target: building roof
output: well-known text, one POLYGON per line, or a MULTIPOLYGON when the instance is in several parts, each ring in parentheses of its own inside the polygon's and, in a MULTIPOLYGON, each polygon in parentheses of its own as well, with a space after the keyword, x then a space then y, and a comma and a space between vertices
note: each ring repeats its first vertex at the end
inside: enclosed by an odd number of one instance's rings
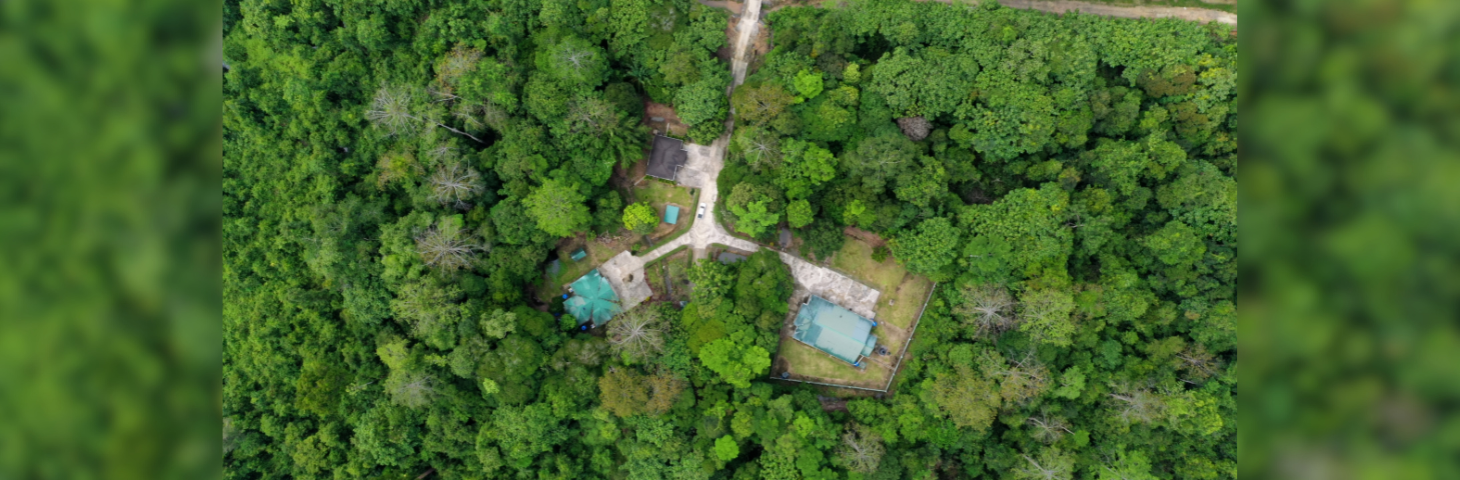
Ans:
POLYGON ((664 222, 671 224, 676 224, 679 213, 680 210, 678 206, 670 205, 666 207, 664 218, 664 222))
POLYGON ((591 321, 597 324, 603 324, 621 311, 618 297, 607 280, 595 269, 571 283, 573 296, 564 302, 564 308, 575 317, 580 325, 591 321))
POLYGON ((794 338, 851 364, 856 364, 860 356, 870 354, 878 339, 870 333, 875 323, 843 307, 834 304, 813 294, 799 310, 795 322, 794 338))
POLYGON ((647 169, 647 175, 667 180, 674 181, 680 168, 687 164, 687 153, 681 140, 659 135, 655 135, 647 169))
POLYGON ((571 253, 571 259, 575 261, 579 261, 587 256, 585 249, 579 248, 571 253))

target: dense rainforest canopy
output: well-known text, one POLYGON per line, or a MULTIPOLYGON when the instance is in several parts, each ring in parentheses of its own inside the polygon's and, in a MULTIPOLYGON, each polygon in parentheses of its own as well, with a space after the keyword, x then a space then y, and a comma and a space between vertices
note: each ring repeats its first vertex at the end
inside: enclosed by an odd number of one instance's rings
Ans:
POLYGON ((227 0, 224 4, 224 468, 227 478, 1041 478, 1227 478, 1236 469, 1236 38, 1227 28, 1175 21, 1126 20, 898 0, 853 0, 835 8, 787 7, 768 14, 773 47, 729 98, 730 70, 715 53, 726 46, 727 12, 685 0, 501 0, 392 2, 227 0), (673 105, 692 142, 707 143, 722 134, 733 105, 735 124, 717 206, 738 233, 768 240, 782 224, 794 230, 812 259, 838 251, 849 225, 886 237, 898 262, 939 282, 892 392, 825 409, 818 388, 765 380, 792 289, 790 269, 768 250, 731 265, 703 261, 688 273, 695 286, 690 304, 648 303, 587 334, 535 298, 549 254, 563 237, 616 233, 625 228, 625 199, 609 179, 641 158, 650 135, 642 123, 644 100, 673 105))

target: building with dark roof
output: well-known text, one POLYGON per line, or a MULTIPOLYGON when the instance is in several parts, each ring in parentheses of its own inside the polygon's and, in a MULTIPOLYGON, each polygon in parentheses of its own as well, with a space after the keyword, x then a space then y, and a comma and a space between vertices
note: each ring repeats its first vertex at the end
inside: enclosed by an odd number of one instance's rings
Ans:
POLYGON ((687 162, 687 152, 681 140, 659 135, 655 135, 647 169, 646 175, 670 181, 675 181, 679 171, 687 162))
POLYGON ((830 301, 812 294, 800 308, 794 322, 792 337, 796 340, 818 349, 853 366, 861 367, 860 358, 871 354, 877 343, 877 337, 870 332, 878 324, 830 301))

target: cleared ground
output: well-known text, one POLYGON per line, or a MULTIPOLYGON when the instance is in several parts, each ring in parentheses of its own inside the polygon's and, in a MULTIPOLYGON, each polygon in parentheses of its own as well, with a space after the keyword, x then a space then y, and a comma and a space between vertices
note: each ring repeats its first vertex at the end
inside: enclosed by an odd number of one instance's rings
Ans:
POLYGON ((926 277, 910 274, 891 257, 879 262, 872 259, 873 247, 866 241, 849 237, 843 248, 834 255, 831 263, 835 269, 881 292, 875 306, 875 320, 878 324, 873 330, 879 344, 889 350, 887 355, 874 355, 865 362, 865 368, 860 370, 790 337, 791 327, 801 301, 810 293, 800 284, 792 298, 792 310, 783 326, 781 342, 771 373, 776 378, 783 372, 790 372, 792 379, 879 389, 884 388, 894 373, 898 357, 906 347, 914 324, 933 284, 926 277))
POLYGON ((597 266, 630 247, 634 242, 634 237, 625 233, 616 237, 610 236, 599 236, 595 241, 589 241, 583 236, 567 239, 559 243, 558 247, 554 252, 560 266, 557 273, 546 272, 544 287, 539 290, 539 299, 544 302, 549 302, 554 297, 564 293, 563 286, 572 282, 597 266), (589 256, 579 261, 573 261, 569 255, 579 248, 584 248, 589 256))
POLYGON ((692 256, 692 250, 686 247, 645 265, 645 278, 653 293, 651 298, 656 301, 667 301, 672 302, 689 301, 692 287, 688 279, 688 271, 691 266, 692 256))
POLYGON ((661 221, 649 235, 650 239, 657 243, 661 243, 669 240, 684 232, 689 230, 695 219, 694 213, 695 197, 689 193, 692 189, 652 178, 645 177, 632 190, 632 197, 628 203, 649 202, 661 221), (670 205, 680 206, 680 213, 676 224, 662 223, 666 209, 670 205))

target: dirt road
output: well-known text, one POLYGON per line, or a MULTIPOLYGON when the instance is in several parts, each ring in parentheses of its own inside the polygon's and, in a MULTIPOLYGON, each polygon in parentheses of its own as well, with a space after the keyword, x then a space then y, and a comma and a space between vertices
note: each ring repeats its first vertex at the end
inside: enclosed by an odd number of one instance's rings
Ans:
MULTIPOLYGON (((1238 22, 1236 14, 1218 10, 1184 7, 1152 6, 1122 6, 1076 1, 1052 0, 1000 0, 1003 6, 1022 9, 1030 9, 1053 13, 1064 13, 1077 10, 1086 14, 1124 18, 1172 18, 1207 23, 1215 21, 1236 26, 1238 22)), ((700 0, 700 3, 711 7, 728 9, 732 14, 739 14, 743 3, 720 0, 700 0)), ((1206 3, 1221 4, 1233 4, 1236 0, 1210 0, 1206 3)), ((932 0, 951 4, 953 0, 932 0)))
MULTIPOLYGON (((1074 1, 1024 0, 1000 0, 1003 6, 1022 9, 1030 9, 1054 13, 1063 13, 1077 10, 1085 14, 1126 18, 1172 18, 1207 23, 1215 21, 1237 26, 1237 14, 1215 10, 1185 7, 1143 6, 1120 6, 1074 1)), ((938 0, 948 4, 950 0, 938 0)))

